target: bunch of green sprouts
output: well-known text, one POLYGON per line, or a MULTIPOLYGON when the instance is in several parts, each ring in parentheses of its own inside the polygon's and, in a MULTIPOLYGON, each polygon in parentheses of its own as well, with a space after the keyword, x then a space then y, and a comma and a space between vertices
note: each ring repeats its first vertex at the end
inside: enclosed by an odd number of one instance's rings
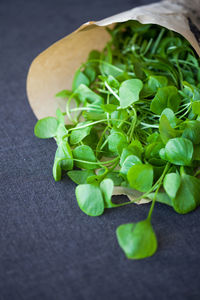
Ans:
POLYGON ((58 146, 55 156, 53 168, 54 180, 59 181, 65 172, 77 184, 76 191, 76 199, 81 210, 89 216, 98 216, 103 214, 104 210, 131 204, 145 198, 152 200, 147 218, 137 223, 125 224, 117 227, 117 237, 119 244, 129 259, 140 259, 153 255, 157 248, 157 239, 151 223, 153 209, 156 201, 163 203, 172 207, 177 213, 184 214, 194 210, 200 203, 200 182, 198 178, 200 161, 200 61, 192 48, 184 38, 178 34, 156 25, 142 25, 135 21, 131 21, 118 24, 112 29, 108 29, 111 38, 101 53, 95 50, 90 52, 87 61, 81 65, 75 74, 71 90, 63 90, 55 96, 66 99, 66 111, 62 113, 59 108, 56 113, 57 117, 49 117, 39 120, 35 127, 35 135, 40 138, 55 138, 58 146), (133 189, 140 192, 139 196, 133 200, 117 204, 112 201, 112 196, 115 186, 120 186, 126 189, 133 189))

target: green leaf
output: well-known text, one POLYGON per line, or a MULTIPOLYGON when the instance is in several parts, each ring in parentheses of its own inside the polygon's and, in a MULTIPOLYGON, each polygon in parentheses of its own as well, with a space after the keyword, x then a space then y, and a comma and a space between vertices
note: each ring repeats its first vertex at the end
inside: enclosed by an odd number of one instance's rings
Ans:
POLYGON ((55 95, 55 97, 62 98, 67 98, 71 96, 73 92, 69 90, 63 90, 59 92, 55 95))
POLYGON ((77 186, 75 191, 78 204, 81 210, 86 214, 90 216, 98 216, 104 213, 104 201, 101 190, 100 189, 97 185, 91 184, 82 184, 77 186))
POLYGON ((85 137, 89 135, 92 128, 92 126, 89 126, 82 128, 79 129, 79 127, 81 127, 85 125, 90 124, 90 122, 82 122, 76 125, 78 126, 75 127, 73 127, 77 129, 75 131, 74 129, 71 133, 70 138, 70 143, 73 145, 78 143, 82 141, 85 137))
POLYGON ((141 160, 136 156, 134 155, 129 155, 124 161, 122 165, 122 167, 120 171, 120 173, 126 176, 130 168, 134 165, 138 164, 142 164, 141 160))
POLYGON ((136 164, 138 165, 134 165, 129 169, 127 177, 129 182, 130 186, 135 189, 142 192, 146 192, 152 187, 153 179, 153 167, 149 164, 136 164))
POLYGON ((75 165, 80 168, 85 169, 95 169, 99 166, 96 163, 97 161, 93 151, 90 146, 84 145, 82 145, 77 147, 73 150, 73 155, 74 159, 81 160, 83 161, 78 162, 80 161, 75 161, 75 165))
POLYGON ((190 120, 192 121, 187 120, 189 121, 185 121, 183 125, 184 126, 184 130, 182 136, 183 137, 188 139, 194 144, 199 144, 200 142, 200 121, 196 120, 190 120))
POLYGON ((196 101, 192 103, 192 112, 195 114, 200 115, 200 101, 196 101))
POLYGON ((187 139, 183 138, 175 138, 168 141, 165 147, 165 152, 167 160, 173 164, 178 165, 188 166, 191 164, 193 153, 193 145, 191 141, 187 139))
POLYGON ((163 110, 161 116, 161 118, 164 114, 166 116, 172 128, 174 128, 176 125, 176 121, 177 123, 176 117, 173 111, 174 110, 169 109, 171 108, 167 108, 163 110))
POLYGON ((157 248, 157 241, 155 233, 149 220, 145 220, 137 223, 124 224, 118 227, 116 232, 117 236, 118 242, 120 246, 126 254, 127 258, 132 259, 142 259, 151 256, 156 252, 157 248))
POLYGON ((180 96, 176 87, 174 86, 168 86, 160 88, 159 88, 156 94, 151 103, 150 110, 151 108, 151 111, 158 115, 160 115, 165 108, 169 108, 173 110, 175 112, 178 110, 181 100, 180 96))
POLYGON ((63 126, 65 122, 64 121, 64 115, 59 108, 56 110, 56 115, 59 123, 63 124, 63 126))
POLYGON ((171 127, 170 121, 168 120, 167 116, 163 114, 160 119, 159 128, 160 135, 163 142, 164 143, 166 144, 168 141, 169 140, 176 137, 177 133, 175 129, 171 127))
POLYGON ((56 118, 54 117, 47 117, 40 120, 38 120, 35 126, 34 130, 34 134, 39 138, 45 139, 47 138, 51 138, 55 136, 56 136, 57 126, 58 128, 58 122, 56 118))
POLYGON ((112 112, 116 111, 118 106, 113 104, 104 104, 106 105, 101 105, 102 109, 106 112, 111 114, 112 112))
POLYGON ((168 85, 168 81, 167 77, 161 76, 156 76, 154 75, 152 76, 153 75, 149 76, 148 83, 148 87, 152 92, 156 93, 158 89, 159 88, 164 87, 168 85))
POLYGON ((83 184, 87 183, 87 178, 96 174, 94 172, 93 170, 71 170, 73 171, 68 171, 67 175, 69 176, 72 181, 73 181, 77 184, 83 184))
POLYGON ((87 102, 91 103, 95 103, 93 102, 99 103, 103 103, 103 98, 99 95, 94 92, 84 84, 80 84, 78 88, 76 89, 75 93, 78 97, 81 102, 89 101, 87 102))
MULTIPOLYGON (((173 206, 171 198, 164 192, 158 192, 156 195, 156 202, 162 203, 170 206, 173 206)), ((155 196, 155 193, 150 193, 148 196, 149 199, 153 200, 155 196)))
POLYGON ((100 184, 100 188, 103 195, 105 208, 109 208, 114 207, 117 205, 113 204, 111 200, 114 186, 113 181, 110 179, 104 179, 100 184))
POLYGON ((109 76, 110 75, 114 77, 117 77, 124 73, 125 72, 116 66, 105 61, 106 62, 102 61, 101 60, 100 68, 102 75, 103 75, 109 76))
POLYGON ((55 181, 60 181, 61 179, 62 172, 59 159, 55 159, 54 161, 53 168, 53 176, 55 181))
POLYGON ((198 204, 199 206, 200 202, 199 198, 200 192, 200 181, 196 178, 193 176, 188 175, 184 173, 181 177, 181 183, 179 188, 176 194, 175 198, 172 199, 173 205, 175 211, 181 214, 184 214, 189 212, 195 209, 198 204))
POLYGON ((95 80, 96 76, 96 71, 94 67, 88 66, 87 66, 84 71, 84 73, 87 77, 88 79, 89 77, 90 82, 93 82, 95 80))
POLYGON ((135 102, 139 100, 139 94, 143 87, 143 84, 141 80, 137 79, 131 79, 124 81, 121 85, 120 90, 119 88, 120 105, 122 108, 126 108, 128 107, 135 102))
POLYGON ((112 128, 111 133, 108 137, 108 146, 110 151, 115 153, 119 153, 120 154, 123 148, 126 147, 127 143, 127 139, 125 135, 120 131, 113 129, 112 128))
POLYGON ((163 182, 163 186, 166 192, 171 199, 175 198, 178 190, 181 184, 181 178, 179 174, 175 173, 170 173, 166 175, 163 182))
POLYGON ((55 161, 61 161, 59 162, 61 169, 62 169, 66 171, 71 170, 73 167, 73 159, 71 150, 69 144, 68 145, 67 141, 63 140, 63 142, 59 144, 55 155, 55 161))
POLYGON ((89 86, 90 82, 88 78, 84 73, 79 70, 81 69, 78 69, 75 74, 72 85, 72 90, 75 91, 81 84, 85 84, 83 85, 89 86))

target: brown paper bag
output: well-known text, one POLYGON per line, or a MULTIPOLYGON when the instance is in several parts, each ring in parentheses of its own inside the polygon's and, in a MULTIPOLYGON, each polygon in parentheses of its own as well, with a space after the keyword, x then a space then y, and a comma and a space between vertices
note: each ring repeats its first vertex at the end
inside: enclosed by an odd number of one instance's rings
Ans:
MULTIPOLYGON (((148 5, 137 7, 97 22, 87 22, 71 34, 58 41, 35 58, 30 67, 27 79, 27 93, 29 102, 33 111, 38 119, 49 116, 55 116, 56 109, 59 107, 64 112, 66 103, 62 100, 55 100, 54 95, 62 89, 70 89, 75 71, 87 58, 89 52, 93 49, 102 50, 110 37, 104 27, 109 26, 116 23, 131 20, 136 20, 143 24, 148 24, 148 23, 160 25, 176 32, 180 34, 188 40, 200 57, 200 0, 166 0, 159 3, 155 3, 148 5)), ((114 195, 125 194, 131 199, 138 196, 138 192, 120 187, 116 187, 114 191, 114 195)), ((139 203, 145 203, 149 201, 144 199, 139 203)))

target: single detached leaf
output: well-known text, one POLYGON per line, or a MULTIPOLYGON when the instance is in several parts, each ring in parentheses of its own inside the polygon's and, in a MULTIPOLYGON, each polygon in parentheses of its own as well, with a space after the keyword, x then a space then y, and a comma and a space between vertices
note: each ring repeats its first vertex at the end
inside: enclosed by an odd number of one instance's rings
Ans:
POLYGON ((132 166, 129 170, 127 176, 130 186, 135 189, 142 192, 146 192, 152 187, 153 179, 153 167, 149 164, 139 164, 132 166))
POLYGON ((103 195, 104 200, 105 208, 110 208, 115 206, 115 204, 113 204, 111 200, 113 191, 114 185, 112 180, 108 178, 109 179, 104 179, 100 184, 100 188, 103 195))
POLYGON ((82 128, 79 129, 79 127, 81 127, 90 123, 91 122, 83 122, 79 123, 75 128, 77 129, 71 132, 70 139, 70 143, 73 145, 78 143, 82 141, 85 137, 89 135, 92 128, 93 127, 89 126, 82 128))
POLYGON ((169 108, 173 110, 175 113, 178 109, 181 101, 181 98, 176 87, 174 86, 168 86, 160 88, 159 88, 156 94, 151 103, 150 110, 156 114, 160 115, 165 108, 169 108))
POLYGON ((142 89, 143 85, 142 81, 138 79, 131 79, 124 81, 121 85, 120 90, 119 88, 120 105, 122 108, 126 108, 135 102, 139 100, 139 94, 142 89))
POLYGON ((166 175, 164 179, 163 186, 166 192, 170 198, 175 198, 178 190, 181 184, 181 178, 179 174, 175 173, 170 173, 166 175))
POLYGON ((185 138, 175 138, 168 141, 165 147, 165 152, 167 160, 173 164, 177 165, 181 165, 186 166, 190 165, 192 160, 193 154, 193 145, 191 141, 185 138))
POLYGON ((52 138, 52 137, 56 136, 57 126, 58 128, 58 122, 56 118, 54 117, 47 117, 38 121, 35 126, 34 130, 34 134, 38 137, 44 139, 48 138, 52 138))
POLYGON ((96 174, 94 172, 93 170, 70 170, 72 171, 68 171, 67 175, 69 176, 71 180, 75 182, 77 184, 83 184, 87 183, 87 178, 96 174))
POLYGON ((140 259, 145 258, 151 256, 156 252, 157 248, 157 241, 155 233, 151 224, 149 220, 146 220, 136 223, 125 224, 118 227, 116 232, 117 236, 118 242, 120 246, 126 254, 127 258, 132 259, 140 259))
POLYGON ((77 186, 75 191, 78 204, 81 210, 86 214, 90 216, 98 216, 104 213, 104 202, 101 190, 100 189, 97 185, 91 184, 82 184, 77 186))
POLYGON ((83 169, 94 169, 98 167, 98 165, 94 162, 97 162, 96 158, 92 149, 92 148, 86 145, 82 145, 77 147, 73 150, 73 155, 74 159, 81 160, 79 161, 75 161, 76 166, 83 169))

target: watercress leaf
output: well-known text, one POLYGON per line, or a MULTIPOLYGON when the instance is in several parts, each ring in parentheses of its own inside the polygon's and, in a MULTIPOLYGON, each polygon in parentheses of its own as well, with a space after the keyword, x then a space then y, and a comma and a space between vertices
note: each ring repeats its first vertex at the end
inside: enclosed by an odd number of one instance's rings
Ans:
POLYGON ((84 70, 84 74, 88 77, 86 78, 89 78, 90 82, 93 82, 95 80, 96 76, 96 72, 95 68, 91 66, 87 66, 84 70))
POLYGON ((53 167, 53 176, 55 181, 60 181, 61 179, 61 177, 62 173, 59 159, 55 159, 57 158, 55 156, 53 167))
POLYGON ((93 184, 82 184, 77 186, 75 192, 77 201, 80 208, 84 213, 90 216, 98 216, 104 213, 104 201, 101 190, 100 189, 97 185, 93 184))
POLYGON ((108 76, 110 75, 114 77, 117 77, 124 73, 125 72, 116 66, 107 62, 108 61, 101 61, 100 68, 101 74, 104 75, 108 76))
POLYGON ((198 204, 199 206, 200 202, 199 198, 200 192, 200 182, 196 177, 185 174, 182 174, 181 179, 181 183, 179 188, 176 194, 176 197, 172 199, 173 205, 175 211, 181 214, 184 214, 189 212, 195 209, 198 204))
POLYGON ((107 78, 107 81, 110 87, 117 89, 119 88, 120 84, 118 80, 114 77, 111 75, 110 74, 107 78))
POLYGON ((197 115, 200 115, 200 101, 196 101, 192 103, 192 112, 197 115))
POLYGON ((167 108, 163 110, 161 116, 161 118, 164 114, 166 116, 172 128, 173 128, 175 127, 177 122, 176 117, 173 111, 174 110, 169 109, 171 108, 167 108))
POLYGON ((164 144, 165 142, 165 145, 168 141, 169 140, 176 137, 177 135, 177 133, 175 129, 171 127, 170 121, 168 120, 167 116, 163 114, 160 119, 159 128, 160 136, 164 144))
POLYGON ((159 159, 160 158, 159 153, 159 152, 163 147, 164 146, 162 142, 154 142, 146 146, 145 151, 145 158, 148 159, 154 158, 155 160, 155 158, 159 159))
POLYGON ((142 192, 146 192, 152 187, 153 179, 153 167, 149 164, 135 164, 137 165, 133 165, 129 170, 127 176, 130 186, 135 189, 142 192))
POLYGON ((115 111, 116 111, 118 106, 113 104, 104 104, 106 105, 101 105, 102 109, 106 112, 110 114, 115 111))
POLYGON ((83 84, 87 86, 89 86, 90 82, 87 76, 79 69, 78 69, 75 74, 72 85, 72 90, 74 91, 82 84, 83 84))
POLYGON ((156 93, 158 89, 159 88, 164 87, 168 85, 168 81, 167 77, 162 76, 158 76, 153 75, 149 76, 148 81, 148 87, 152 92, 156 93))
POLYGON ((103 98, 101 96, 94 92, 88 87, 84 84, 80 84, 78 88, 75 91, 75 93, 78 97, 80 101, 84 103, 86 100, 90 103, 103 103, 103 98))
POLYGON ((99 166, 96 163, 97 161, 94 153, 91 147, 90 147, 86 145, 82 145, 77 147, 73 150, 73 155, 74 159, 76 159, 81 161, 77 161, 75 160, 75 165, 80 168, 85 169, 95 169, 99 166))
POLYGON ((111 133, 108 137, 108 146, 110 151, 116 153, 120 154, 123 148, 127 146, 127 139, 123 132, 122 132, 119 130, 112 129, 111 132, 111 133))
MULTIPOLYGON (((105 177, 105 179, 108 178, 112 180, 115 187, 116 186, 120 186, 122 182, 123 180, 124 182, 124 178, 119 174, 119 171, 114 171, 112 172, 108 172, 105 177)), ((99 175, 103 175, 105 171, 105 169, 101 169, 97 171, 98 176, 99 175)))
POLYGON ((167 158, 165 148, 161 148, 163 149, 160 149, 159 154, 161 159, 163 160, 167 160, 167 158))
MULTIPOLYGON (((173 206, 171 198, 166 194, 168 193, 162 192, 158 192, 156 196, 156 201, 160 203, 167 204, 165 205, 173 206)), ((149 199, 153 200, 155 196, 155 193, 150 193, 148 196, 149 199)))
POLYGON ((112 180, 108 178, 109 179, 104 179, 100 184, 100 188, 103 195, 104 200, 104 204, 105 208, 109 208, 114 207, 117 205, 113 204, 111 200, 113 191, 114 185, 112 180))
POLYGON ((70 147, 67 141, 63 140, 58 146, 55 156, 56 161, 57 160, 60 160, 60 164, 59 162, 61 169, 62 169, 67 171, 72 169, 73 167, 73 161, 72 152, 70 147))
POLYGON ((64 115, 59 108, 56 110, 56 115, 59 123, 64 124, 64 115))
POLYGON ((65 90, 67 89, 63 90, 59 92, 55 95, 55 97, 62 98, 67 98, 71 96, 73 92, 69 90, 65 90))
POLYGON ((45 139, 47 138, 51 138, 55 136, 56 136, 57 126, 58 128, 58 122, 56 118, 54 117, 48 117, 38 120, 35 126, 34 131, 35 136, 36 136, 39 138, 45 139))
POLYGON ((157 248, 157 241, 155 233, 151 224, 149 220, 145 220, 137 223, 124 224, 119 226, 116 231, 118 242, 120 246, 123 250, 128 259, 140 259, 145 258, 151 256, 156 252, 157 248))
POLYGON ((156 114, 160 115, 165 108, 169 108, 173 110, 175 113, 178 109, 181 101, 181 98, 176 87, 174 86, 168 86, 160 88, 159 88, 156 94, 151 103, 150 110, 156 114))
POLYGON ((184 122, 183 127, 184 125, 184 130, 182 136, 183 137, 188 139, 195 144, 199 144, 200 142, 200 121, 196 120, 188 120, 184 122))
POLYGON ((170 173, 166 175, 163 182, 163 186, 166 192, 170 198, 175 198, 178 190, 181 184, 181 176, 177 173, 170 173))
POLYGON ((139 96, 141 89, 142 91, 143 84, 141 80, 139 79, 131 79, 124 81, 121 85, 119 91, 120 102, 120 106, 123 108, 127 108, 128 107, 135 102, 139 100, 139 96))
POLYGON ((70 170, 72 171, 68 171, 67 174, 70 178, 73 181, 77 184, 83 184, 87 183, 87 178, 96 174, 94 172, 93 170, 70 170))
POLYGON ((122 165, 122 168, 120 169, 120 173, 126 176, 130 168, 134 165, 138 164, 142 164, 141 160, 136 156, 134 155, 129 155, 124 161, 122 165))
POLYGON ((189 166, 191 163, 193 155, 193 145, 191 141, 185 138, 181 138, 175 138, 168 141, 165 147, 165 153, 168 161, 172 163, 173 164, 178 165, 189 166))
POLYGON ((90 126, 84 127, 82 126, 84 126, 90 123, 91 122, 81 122, 75 127, 73 127, 77 129, 72 131, 71 132, 70 139, 70 143, 73 145, 81 142, 85 137, 89 135, 92 128, 92 126, 90 126), (83 127, 83 128, 78 129, 80 128, 78 127, 83 127))

